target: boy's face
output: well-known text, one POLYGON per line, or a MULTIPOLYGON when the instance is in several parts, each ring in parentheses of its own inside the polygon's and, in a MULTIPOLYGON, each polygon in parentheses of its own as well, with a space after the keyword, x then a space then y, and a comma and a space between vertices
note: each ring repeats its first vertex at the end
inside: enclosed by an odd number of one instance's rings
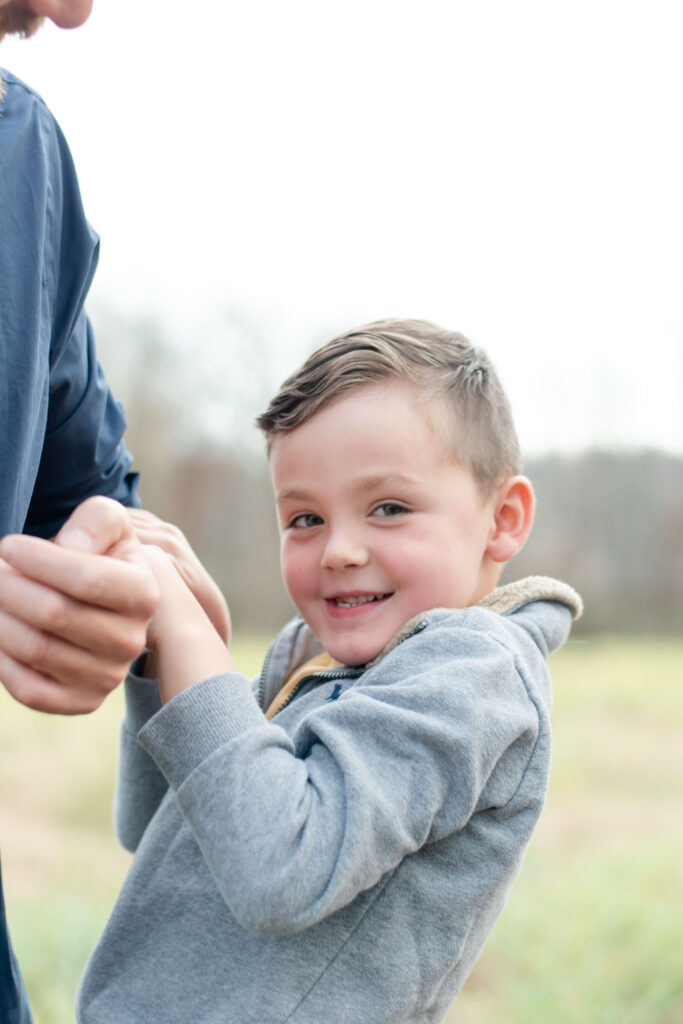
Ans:
POLYGON ((476 602, 491 589, 491 563, 485 551, 494 528, 496 498, 483 499, 470 470, 445 457, 443 441, 436 433, 412 389, 399 381, 366 386, 322 409, 294 430, 276 438, 271 449, 270 463, 281 531, 281 559, 284 582, 296 607, 333 658, 348 665, 363 664, 377 656, 405 622, 418 613, 434 607, 464 607, 476 602))

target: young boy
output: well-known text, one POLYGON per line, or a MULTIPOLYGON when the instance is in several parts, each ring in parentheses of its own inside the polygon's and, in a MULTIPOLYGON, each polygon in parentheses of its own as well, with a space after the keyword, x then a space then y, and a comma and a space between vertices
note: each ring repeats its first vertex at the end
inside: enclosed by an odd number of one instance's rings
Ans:
POLYGON ((254 687, 237 671, 224 645, 165 554, 150 551, 163 596, 149 637, 158 661, 158 681, 129 677, 117 799, 119 839, 137 856, 82 982, 78 1013, 81 1024, 265 1022, 364 1024, 440 1021, 465 980, 502 906, 543 805, 550 761, 548 652, 560 646, 581 609, 579 597, 567 585, 536 577, 495 590, 502 565, 523 545, 532 523, 533 492, 521 469, 507 400, 487 358, 460 336, 422 321, 383 321, 334 339, 287 381, 258 423, 266 434, 282 542, 282 572, 299 616, 277 636, 254 687))

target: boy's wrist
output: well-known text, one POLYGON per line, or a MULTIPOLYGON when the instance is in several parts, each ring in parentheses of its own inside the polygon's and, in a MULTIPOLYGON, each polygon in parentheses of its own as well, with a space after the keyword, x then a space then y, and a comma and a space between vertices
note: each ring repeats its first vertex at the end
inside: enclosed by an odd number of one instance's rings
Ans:
POLYGON ((136 674, 145 679, 158 679, 158 659, 155 651, 151 649, 147 649, 133 665, 131 671, 136 674))
POLYGON ((179 693, 205 678, 223 673, 236 671, 236 665, 223 641, 203 614, 185 621, 171 632, 166 632, 151 651, 148 661, 151 670, 156 670, 162 702, 166 703, 179 693))

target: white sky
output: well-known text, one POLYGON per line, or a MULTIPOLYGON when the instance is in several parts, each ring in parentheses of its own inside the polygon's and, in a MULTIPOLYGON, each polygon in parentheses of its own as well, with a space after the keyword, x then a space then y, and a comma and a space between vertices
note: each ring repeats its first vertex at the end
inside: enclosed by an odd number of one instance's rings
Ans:
POLYGON ((173 0, 96 0, 92 19, 75 33, 45 27, 33 41, 4 41, 0 61, 42 93, 63 126, 75 157, 89 218, 102 236, 102 256, 92 300, 120 311, 162 317, 171 333, 210 358, 206 341, 225 307, 242 310, 274 339, 281 360, 276 379, 292 368, 317 340, 385 314, 426 317, 462 331, 491 352, 511 397, 523 446, 528 453, 589 445, 658 445, 683 454, 683 132, 683 8, 678 2, 479 0, 311 0, 180 3, 173 0))

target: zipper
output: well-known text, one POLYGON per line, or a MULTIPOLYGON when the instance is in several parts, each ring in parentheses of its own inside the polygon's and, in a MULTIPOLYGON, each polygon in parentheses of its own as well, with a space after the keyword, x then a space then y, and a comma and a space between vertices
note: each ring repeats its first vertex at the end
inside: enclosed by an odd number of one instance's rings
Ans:
POLYGON ((362 674, 364 669, 360 668, 356 669, 350 668, 344 669, 330 669, 323 672, 311 673, 304 676, 300 679, 287 697, 285 701, 278 709, 277 714, 290 705, 299 692, 303 684, 313 679, 320 683, 323 682, 343 679, 356 678, 362 674))
MULTIPOLYGON (((382 654, 366 665, 359 668, 329 669, 322 672, 312 673, 301 678, 288 696, 282 707, 278 709, 278 713, 290 704, 304 683, 313 678, 324 681, 358 677, 369 667, 373 667, 381 659, 382 654)), ((274 639, 268 650, 261 670, 258 691, 258 705, 265 712, 264 702, 266 679, 268 669, 276 642, 274 639)), ((399 644, 420 632, 427 626, 427 620, 425 616, 406 636, 401 638, 399 644)))
POLYGON ((265 684, 267 672, 272 656, 273 650, 275 646, 275 640, 273 640, 266 654, 262 667, 260 675, 258 693, 258 703, 260 708, 265 711, 263 704, 265 692, 265 684))

